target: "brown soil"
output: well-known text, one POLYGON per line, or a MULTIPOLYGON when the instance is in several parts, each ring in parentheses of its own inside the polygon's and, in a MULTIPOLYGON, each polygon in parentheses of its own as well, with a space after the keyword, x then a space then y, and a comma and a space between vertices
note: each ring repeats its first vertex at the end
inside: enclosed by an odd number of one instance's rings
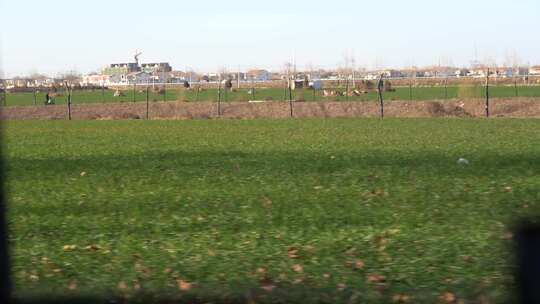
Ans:
MULTIPOLYGON (((485 100, 471 99, 465 100, 457 99, 450 101, 389 101, 385 103, 385 117, 485 117, 485 100)), ((298 118, 319 117, 323 118, 340 117, 378 117, 380 113, 379 103, 375 102, 294 102, 293 107, 293 115, 298 118)), ((146 119, 146 103, 109 103, 107 104, 85 104, 72 106, 72 118, 78 120, 146 119)), ((209 119, 218 117, 217 103, 203 102, 196 103, 178 102, 151 102, 149 109, 149 115, 151 119, 209 119)), ((221 117, 236 119, 274 118, 285 118, 290 117, 290 108, 288 102, 266 102, 260 103, 233 102, 221 104, 221 117)), ((492 117, 519 117, 540 118, 540 98, 515 98, 511 99, 495 99, 491 101, 490 112, 492 117)), ((2 108, 1 113, 2 120, 62 120, 67 119, 67 106, 55 105, 51 106, 17 106, 2 108)))

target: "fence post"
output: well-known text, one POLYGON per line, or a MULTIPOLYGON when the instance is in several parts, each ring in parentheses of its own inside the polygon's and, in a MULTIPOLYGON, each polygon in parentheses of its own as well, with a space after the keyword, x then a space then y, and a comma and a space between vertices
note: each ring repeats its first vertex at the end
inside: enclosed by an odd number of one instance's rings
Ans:
POLYGON ((487 71, 486 80, 485 90, 486 96, 486 104, 485 106, 486 116, 488 119, 490 115, 489 110, 489 76, 490 72, 488 67, 487 71))
POLYGON ((103 82, 101 88, 102 102, 105 103, 105 93, 104 88, 104 84, 103 82))
POLYGON ((448 78, 446 78, 445 81, 445 100, 448 99, 448 78))
POLYGON ((517 80, 514 76, 514 82, 515 92, 515 96, 518 97, 519 97, 518 91, 517 80))
POLYGON ((349 99, 349 79, 347 76, 346 83, 346 93, 345 91, 346 96, 346 100, 348 103, 349 99))
POLYGON ((412 84, 413 83, 409 82, 409 99, 411 102, 413 98, 412 89, 412 84))
POLYGON ((222 116, 221 115, 221 80, 219 80, 218 85, 218 117, 222 116))
POLYGON ((252 92, 253 100, 257 100, 256 97, 255 85, 254 81, 254 77, 252 77, 252 92))
POLYGON ((3 82, 3 106, 7 106, 7 83, 4 79, 3 82))
POLYGON ((68 120, 70 120, 72 119, 71 112, 71 108, 72 98, 71 93, 72 95, 72 90, 70 86, 69 87, 67 82, 65 82, 65 87, 68 95, 67 98, 67 104, 68 116, 68 120))
POLYGON ((382 93, 383 81, 383 74, 381 74, 379 79, 377 87, 380 104, 380 117, 383 118, 384 118, 384 102, 382 93))
POLYGON ((289 80, 285 81, 284 92, 284 96, 283 100, 286 101, 287 99, 288 82, 288 81, 289 80))
POLYGON ((149 87, 147 84, 146 89, 146 118, 148 121, 149 117, 149 87))
POLYGON ((288 86, 289 98, 290 113, 290 117, 293 117, 294 113, 293 112, 293 106, 292 89, 292 82, 289 80, 288 86))
POLYGON ((167 91, 166 84, 164 84, 163 89, 163 101, 166 102, 167 100, 167 91))
POLYGON ((135 103, 136 101, 136 81, 134 81, 133 88, 133 95, 132 102, 135 103))
POLYGON ((37 94, 36 89, 34 86, 33 95, 33 100, 34 106, 37 105, 37 94))

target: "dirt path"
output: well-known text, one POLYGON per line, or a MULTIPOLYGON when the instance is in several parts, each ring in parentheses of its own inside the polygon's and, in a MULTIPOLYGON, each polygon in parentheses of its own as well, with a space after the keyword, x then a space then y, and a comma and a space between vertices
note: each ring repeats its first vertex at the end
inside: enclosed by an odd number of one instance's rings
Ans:
MULTIPOLYGON (((390 101, 385 103, 385 117, 485 117, 485 100, 465 100, 457 99, 449 101, 390 101)), ((380 112, 379 104, 375 102, 295 102, 293 106, 293 115, 298 118, 317 117, 329 118, 334 117, 378 117, 380 112)), ((78 120, 105 120, 128 119, 146 119, 146 103, 108 103, 106 104, 90 104, 72 105, 72 118, 78 120)), ((149 109, 150 119, 206 119, 218 117, 217 108, 217 103, 203 102, 194 103, 180 102, 151 102, 149 109)), ((288 102, 269 102, 259 103, 234 102, 221 104, 221 117, 236 119, 273 118, 290 118, 290 108, 288 102)), ((531 117, 540 118, 540 98, 514 98, 510 99, 495 99, 491 101, 490 110, 492 117, 531 117)), ((6 120, 59 120, 67 119, 67 106, 62 105, 54 106, 14 106, 1 109, 1 119, 6 120)))

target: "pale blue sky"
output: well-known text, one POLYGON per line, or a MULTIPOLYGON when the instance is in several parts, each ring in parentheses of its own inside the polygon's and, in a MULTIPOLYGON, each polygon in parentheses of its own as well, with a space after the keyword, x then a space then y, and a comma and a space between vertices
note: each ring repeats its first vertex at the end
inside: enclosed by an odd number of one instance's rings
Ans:
POLYGON ((353 54, 359 67, 372 68, 376 65, 386 67, 418 66, 451 63, 465 66, 477 53, 480 60, 491 59, 502 65, 510 54, 517 54, 522 63, 540 63, 540 0, 444 0, 320 1, 316 0, 226 1, 201 0, 191 1, 155 0, 151 1, 103 0, 84 1, 54 0, 2 0, 1 15, 1 47, 3 67, 8 76, 38 72, 52 74, 73 69, 83 73, 98 70, 107 63, 131 61, 133 52, 137 49, 142 51, 141 61, 168 61, 177 69, 183 70, 187 66, 198 71, 209 71, 225 67, 231 70, 259 67, 277 70, 294 56, 300 69, 310 64, 316 67, 331 67, 343 64, 345 53, 353 54))

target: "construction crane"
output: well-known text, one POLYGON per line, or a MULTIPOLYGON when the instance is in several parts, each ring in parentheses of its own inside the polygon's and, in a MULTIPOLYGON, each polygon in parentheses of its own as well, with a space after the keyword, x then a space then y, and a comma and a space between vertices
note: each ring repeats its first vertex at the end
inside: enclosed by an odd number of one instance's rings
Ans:
POLYGON ((134 57, 136 65, 139 66, 139 57, 142 53, 143 52, 139 52, 138 49, 135 53, 134 57))

